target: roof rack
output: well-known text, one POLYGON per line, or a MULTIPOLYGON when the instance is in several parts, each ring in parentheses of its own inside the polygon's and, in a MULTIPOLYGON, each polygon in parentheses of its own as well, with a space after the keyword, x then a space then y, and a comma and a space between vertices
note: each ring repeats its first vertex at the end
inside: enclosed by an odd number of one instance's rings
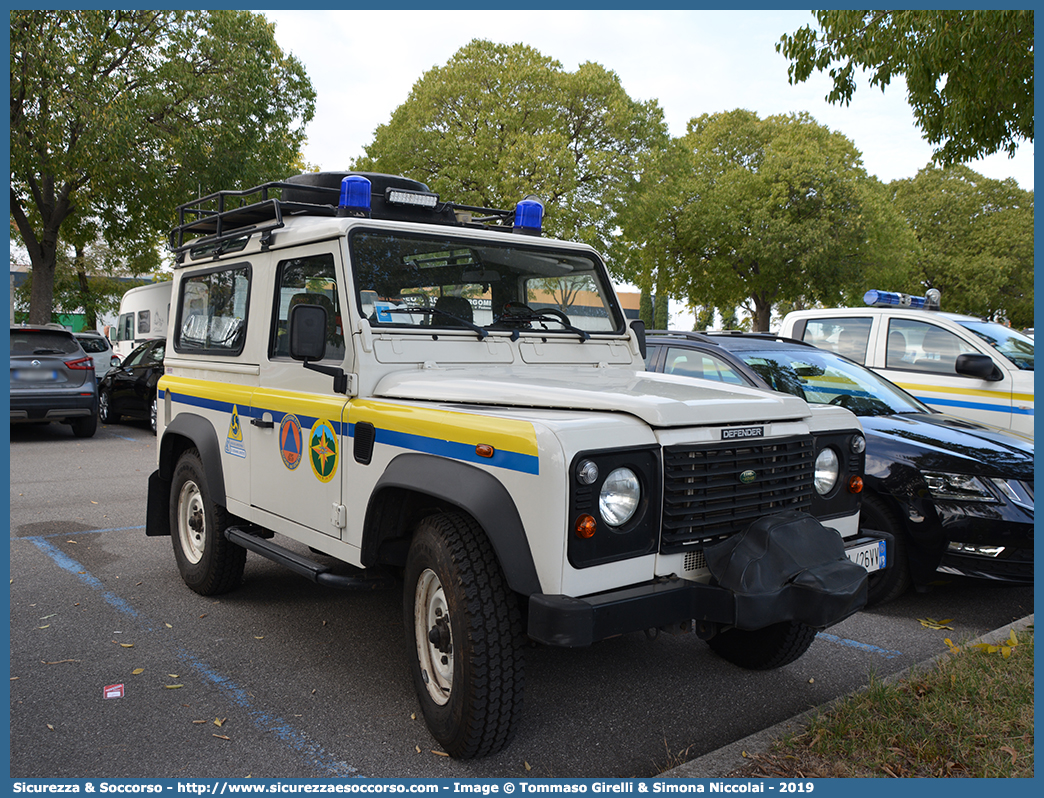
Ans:
POLYGON ((244 190, 222 190, 178 206, 178 225, 170 232, 169 247, 179 264, 190 250, 194 256, 219 255, 244 248, 249 237, 260 234, 262 250, 269 248, 273 231, 284 227, 286 217, 304 215, 332 217, 350 215, 404 221, 480 227, 499 225, 517 232, 535 232, 531 226, 516 226, 515 210, 504 210, 442 202, 423 183, 399 176, 359 172, 324 172, 295 175, 284 181, 272 181, 244 190), (366 178, 371 187, 364 211, 344 207, 341 186, 343 179, 350 176, 366 178))

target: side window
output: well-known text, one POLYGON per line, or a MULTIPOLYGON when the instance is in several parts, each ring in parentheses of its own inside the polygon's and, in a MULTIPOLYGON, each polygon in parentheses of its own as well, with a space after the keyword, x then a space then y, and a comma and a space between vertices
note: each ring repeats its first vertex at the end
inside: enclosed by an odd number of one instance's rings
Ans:
POLYGON ((229 268, 222 268, 185 277, 181 284, 181 292, 174 346, 177 352, 233 355, 241 353, 245 339, 250 282, 250 268, 245 264, 229 268))
POLYGON ((150 331, 150 310, 140 310, 137 315, 137 334, 148 334, 150 331))
POLYGON ((729 363, 710 354, 690 349, 669 347, 667 351, 664 369, 665 373, 711 380, 730 384, 743 385, 747 383, 729 363))
POLYGON ((861 364, 865 364, 868 339, 872 322, 872 318, 842 318, 809 319, 806 325, 803 340, 816 346, 849 358, 861 364))
POLYGON ((955 365, 958 354, 976 353, 975 349, 947 330, 931 323, 902 319, 892 319, 889 324, 886 363, 889 368, 900 368, 925 372, 956 375, 955 365), (893 358, 901 353, 902 359, 893 358))
POLYGON ((281 261, 277 268, 276 296, 269 350, 269 358, 289 358, 289 342, 287 326, 290 311, 294 306, 302 304, 319 305, 327 311, 327 342, 325 360, 343 361, 345 354, 345 346, 333 254, 328 253, 281 261))

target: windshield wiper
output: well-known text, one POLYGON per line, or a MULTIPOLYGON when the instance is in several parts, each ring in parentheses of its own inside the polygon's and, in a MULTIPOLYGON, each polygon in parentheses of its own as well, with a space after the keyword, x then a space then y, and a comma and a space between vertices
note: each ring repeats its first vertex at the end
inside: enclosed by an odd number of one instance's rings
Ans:
POLYGON ((415 313, 426 314, 434 314, 451 319, 472 330, 478 334, 480 340, 488 336, 489 332, 482 327, 468 320, 462 318, 443 310, 437 308, 416 306, 400 306, 391 308, 383 308, 380 312, 389 313, 402 313, 411 314, 415 313))
MULTIPOLYGON (((566 320, 565 313, 561 318, 556 314, 533 311, 529 312, 514 310, 509 313, 505 313, 495 320, 494 324, 520 322, 528 323, 535 322, 554 322, 560 324, 564 329, 580 336, 581 342, 585 342, 591 338, 588 332, 574 326, 566 320)), ((509 340, 515 341, 519 338, 520 333, 516 326, 509 340)))

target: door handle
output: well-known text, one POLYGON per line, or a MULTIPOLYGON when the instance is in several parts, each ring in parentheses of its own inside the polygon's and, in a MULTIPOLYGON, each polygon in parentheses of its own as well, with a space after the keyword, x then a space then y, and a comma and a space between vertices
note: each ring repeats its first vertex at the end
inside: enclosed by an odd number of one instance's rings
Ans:
POLYGON ((271 428, 274 426, 274 422, 269 419, 259 418, 251 418, 250 423, 252 425, 261 428, 271 428))

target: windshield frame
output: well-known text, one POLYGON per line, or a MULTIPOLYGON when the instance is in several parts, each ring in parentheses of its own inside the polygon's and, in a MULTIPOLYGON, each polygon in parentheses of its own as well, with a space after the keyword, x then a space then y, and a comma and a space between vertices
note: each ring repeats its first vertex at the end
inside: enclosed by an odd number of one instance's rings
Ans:
POLYGON ((619 336, 627 333, 626 318, 604 264, 593 249, 563 246, 561 242, 517 236, 486 236, 437 230, 407 230, 374 226, 355 226, 346 236, 355 290, 355 310, 377 331, 436 333, 469 331, 481 338, 502 331, 514 340, 528 333, 582 340, 595 336, 619 336), (574 277, 579 284, 578 293, 565 284, 574 277), (562 287, 561 294, 553 294, 552 287, 562 287))

